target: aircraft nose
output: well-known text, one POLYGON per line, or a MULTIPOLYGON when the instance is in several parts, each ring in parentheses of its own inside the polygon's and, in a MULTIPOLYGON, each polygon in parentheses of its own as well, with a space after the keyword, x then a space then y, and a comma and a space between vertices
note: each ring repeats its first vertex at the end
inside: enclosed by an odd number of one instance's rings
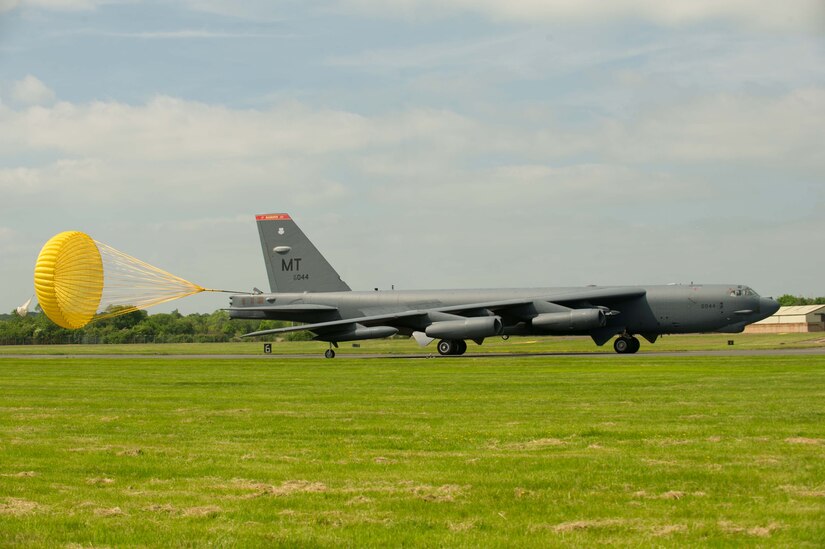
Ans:
POLYGON ((761 313, 767 317, 773 315, 779 310, 780 306, 777 301, 770 298, 760 297, 760 309, 761 313))

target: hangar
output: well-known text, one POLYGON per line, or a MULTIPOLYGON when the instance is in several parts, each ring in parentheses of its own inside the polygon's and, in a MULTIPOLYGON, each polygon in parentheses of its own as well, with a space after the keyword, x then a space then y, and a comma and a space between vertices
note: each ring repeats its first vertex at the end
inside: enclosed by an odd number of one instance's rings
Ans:
POLYGON ((821 332, 825 331, 825 305, 806 305, 802 306, 793 306, 781 307, 774 315, 746 327, 745 333, 792 333, 821 332))

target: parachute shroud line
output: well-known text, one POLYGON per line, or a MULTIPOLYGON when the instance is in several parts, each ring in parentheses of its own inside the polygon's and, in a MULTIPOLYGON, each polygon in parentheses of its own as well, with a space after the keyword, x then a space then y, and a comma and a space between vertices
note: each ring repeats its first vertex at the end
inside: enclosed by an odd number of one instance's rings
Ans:
POLYGON ((35 266, 34 278, 36 295, 44 313, 59 326, 70 329, 79 329, 95 319, 111 318, 171 301, 202 292, 221 292, 225 291, 205 288, 131 256, 103 243, 94 240, 88 235, 78 231, 67 231, 54 236, 43 246, 35 266))

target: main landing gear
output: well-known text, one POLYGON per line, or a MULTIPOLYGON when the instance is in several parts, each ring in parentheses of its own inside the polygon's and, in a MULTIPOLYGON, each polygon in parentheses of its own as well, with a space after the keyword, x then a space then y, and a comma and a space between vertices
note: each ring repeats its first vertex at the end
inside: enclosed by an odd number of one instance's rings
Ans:
POLYGON ((623 335, 614 340, 614 349, 616 353, 623 354, 632 354, 637 352, 640 347, 640 341, 635 337, 628 335, 623 335))
POLYGON ((446 356, 450 356, 463 355, 467 349, 467 343, 463 340, 446 340, 439 340, 437 347, 439 354, 446 356))

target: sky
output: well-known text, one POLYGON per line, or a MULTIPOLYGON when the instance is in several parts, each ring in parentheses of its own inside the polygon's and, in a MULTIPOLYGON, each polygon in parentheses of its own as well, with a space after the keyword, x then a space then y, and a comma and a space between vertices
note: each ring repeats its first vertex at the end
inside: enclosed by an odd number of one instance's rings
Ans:
MULTIPOLYGON (((713 283, 747 284, 763 295, 825 296, 825 1, 677 0, 440 0, 244 1, 0 0, 0 310, 9 311, 33 295, 32 269, 42 244, 59 231, 80 230, 115 248, 207 287, 244 291, 268 286, 254 215, 289 212, 352 289, 409 289, 713 283)), ((228 304, 225 296, 201 294, 159 309, 207 313, 228 304)))

